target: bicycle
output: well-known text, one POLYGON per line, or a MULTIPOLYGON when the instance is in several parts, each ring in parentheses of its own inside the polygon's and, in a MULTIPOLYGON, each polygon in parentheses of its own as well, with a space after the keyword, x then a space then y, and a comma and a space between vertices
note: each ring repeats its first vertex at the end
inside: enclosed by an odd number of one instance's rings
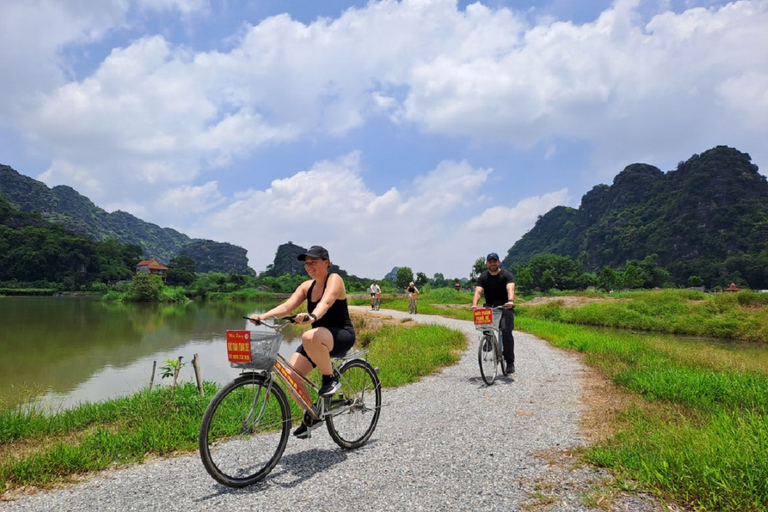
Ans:
POLYGON ((293 322, 295 317, 277 318, 273 324, 260 322, 273 331, 227 331, 227 347, 231 367, 242 368, 244 373, 220 389, 208 406, 202 418, 199 435, 199 450, 204 467, 217 482, 232 487, 244 487, 262 480, 274 469, 286 447, 293 421, 290 406, 283 387, 287 389, 295 402, 304 412, 304 420, 324 421, 331 437, 342 449, 353 449, 362 446, 370 439, 378 422, 381 405, 381 386, 377 369, 362 357, 368 351, 351 351, 344 355, 332 359, 333 368, 340 374, 341 389, 331 397, 320 397, 313 403, 310 391, 301 386, 299 382, 317 395, 318 386, 300 373, 278 353, 284 327, 293 322))
POLYGON ((499 328, 499 324, 501 317, 502 307, 494 308, 481 308, 473 310, 473 318, 476 330, 481 331, 479 338, 478 355, 478 359, 481 376, 486 385, 492 385, 497 375, 499 364, 503 375, 506 371, 506 364, 503 354, 501 335, 499 328))
POLYGON ((380 310, 381 294, 382 293, 376 293, 374 301, 373 309, 377 311, 380 310))
POLYGON ((409 308, 408 310, 410 314, 416 314, 418 313, 417 304, 418 293, 409 293, 409 308))

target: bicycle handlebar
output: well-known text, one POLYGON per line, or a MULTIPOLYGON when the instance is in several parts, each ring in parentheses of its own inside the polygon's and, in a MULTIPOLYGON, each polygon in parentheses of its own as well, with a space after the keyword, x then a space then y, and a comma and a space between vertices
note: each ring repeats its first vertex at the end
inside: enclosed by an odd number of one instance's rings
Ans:
MULTIPOLYGON (((270 328, 276 330, 280 329, 285 324, 270 324, 263 321, 254 319, 248 316, 243 316, 243 318, 248 320, 252 322, 257 325, 262 325, 270 328)), ((275 321, 284 321, 288 323, 295 323, 296 315, 291 316, 283 317, 282 318, 272 317, 275 321)))

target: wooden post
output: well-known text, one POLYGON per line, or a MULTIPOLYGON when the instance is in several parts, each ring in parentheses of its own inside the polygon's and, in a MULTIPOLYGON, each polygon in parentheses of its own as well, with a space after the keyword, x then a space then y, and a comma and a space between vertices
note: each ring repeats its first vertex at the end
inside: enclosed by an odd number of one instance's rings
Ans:
POLYGON ((150 381, 149 388, 150 393, 152 389, 155 376, 156 370, 157 361, 153 361, 153 367, 150 381))
POLYGON ((196 378, 198 388, 200 396, 205 396, 202 378, 201 379, 201 374, 199 361, 199 357, 196 352, 193 357, 193 366, 196 378))
POLYGON ((174 378, 172 387, 175 388, 177 383, 177 380, 181 367, 182 356, 179 356, 178 359, 174 374, 174 378))

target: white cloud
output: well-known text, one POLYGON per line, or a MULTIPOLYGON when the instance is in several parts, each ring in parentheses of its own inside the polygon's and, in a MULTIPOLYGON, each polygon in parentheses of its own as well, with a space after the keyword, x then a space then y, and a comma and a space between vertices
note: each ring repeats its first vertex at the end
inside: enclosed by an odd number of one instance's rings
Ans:
POLYGON ((162 208, 177 212, 183 212, 187 215, 207 212, 221 205, 225 200, 218 189, 218 184, 215 180, 200 186, 184 186, 169 190, 159 201, 158 205, 162 208))
MULTIPOLYGON (((583 139, 595 146, 596 165, 626 154, 631 146, 635 153, 670 153, 681 146, 701 148, 700 136, 754 141, 755 126, 762 133, 768 114, 764 89, 768 54, 753 49, 768 47, 768 1, 741 1, 721 7, 659 14, 643 25, 636 10, 638 1, 618 1, 593 23, 549 22, 531 27, 524 17, 506 9, 493 10, 476 3, 459 12, 454 1, 405 2, 384 1, 349 10, 336 19, 322 18, 306 26, 285 15, 269 18, 247 30, 233 51, 192 53, 158 35, 144 37, 123 48, 115 48, 90 77, 63 85, 45 96, 38 109, 26 116, 28 132, 53 147, 53 152, 81 169, 91 167, 81 147, 94 144, 111 149, 111 159, 125 159, 124 172, 135 173, 136 155, 162 162, 182 157, 199 161, 198 167, 220 168, 264 145, 330 134, 340 136, 360 126, 382 109, 429 132, 461 137, 507 140, 523 148, 558 137, 583 139), (737 123, 746 113, 750 127, 737 123)), ((54 38, 48 52, 69 41, 92 38, 120 22, 125 8, 80 22, 82 27, 54 38)), ((142 7, 189 12, 209 8, 206 1, 157 0, 141 2, 142 7)), ((176 179, 174 172, 168 178, 153 173, 156 183, 176 179)), ((63 19, 79 19, 71 7, 63 19)), ((105 180, 94 171, 92 179, 105 180)))
POLYGON ((238 194, 226 208, 214 214, 194 231, 195 237, 214 232, 224 240, 248 248, 252 266, 261 272, 272 261, 276 246, 289 240, 304 246, 320 244, 328 248, 334 261, 352 273, 368 277, 381 277, 395 266, 411 266, 415 271, 438 272, 457 277, 467 276, 478 251, 483 252, 490 241, 496 246, 513 234, 521 235, 532 226, 538 216, 568 199, 567 189, 520 201, 514 208, 492 207, 479 216, 472 217, 482 206, 480 196, 492 171, 488 169, 475 169, 467 163, 444 161, 426 175, 414 177, 408 198, 395 188, 378 195, 371 191, 361 176, 360 154, 352 153, 336 160, 319 162, 310 169, 273 182, 266 190, 249 190, 238 194), (354 255, 354 260, 339 261, 333 254, 354 255))
POLYGON ((209 0, 138 0, 138 4, 142 9, 149 10, 175 10, 183 14, 189 14, 195 12, 207 10, 209 6, 209 0))
POLYGON ((566 188, 540 196, 530 197, 518 201, 514 207, 494 206, 487 209, 480 215, 468 220, 465 229, 491 236, 498 229, 502 228, 516 230, 515 239, 523 235, 524 231, 532 227, 539 216, 557 206, 570 203, 571 198, 566 188))
POLYGON ((0 70, 3 70, 4 79, 0 81, 0 123, 9 121, 5 117, 25 116, 33 105, 36 94, 40 91, 47 92, 52 88, 64 84, 71 73, 68 62, 61 60, 61 49, 67 45, 81 45, 97 41, 110 30, 123 24, 128 2, 84 2, 73 0, 62 0, 54 2, 43 0, 26 0, 22 2, 5 1, 0 4, 0 70))

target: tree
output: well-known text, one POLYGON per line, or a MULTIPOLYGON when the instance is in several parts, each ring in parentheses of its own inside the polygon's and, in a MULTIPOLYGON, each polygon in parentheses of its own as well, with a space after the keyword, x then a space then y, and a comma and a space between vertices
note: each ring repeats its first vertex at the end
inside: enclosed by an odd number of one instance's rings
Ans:
POLYGON ((141 258, 143 253, 140 246, 133 244, 125 244, 114 238, 110 238, 97 244, 96 251, 99 267, 99 280, 103 282, 122 280, 129 279, 134 270, 135 265, 141 258))
POLYGON ((528 266, 522 265, 514 272, 515 276, 516 287, 521 290, 531 290, 534 288, 533 283, 533 279, 530 271, 528 266))
POLYGON ((413 272, 411 268, 407 267, 401 267, 397 270, 396 277, 396 283, 398 288, 402 289, 406 288, 413 279, 413 272))
POLYGON ((480 257, 476 259, 470 272, 469 279, 472 282, 476 282, 478 278, 486 269, 485 257, 480 257))
POLYGON ((415 283, 417 287, 421 288, 421 287, 426 285, 430 282, 429 281, 428 277, 422 272, 417 272, 416 277, 415 283))
MULTIPOLYGON (((581 281, 581 271, 579 265, 571 258, 567 256, 562 256, 546 253, 534 256, 527 266, 530 277, 531 286, 543 290, 554 288, 561 290, 570 289, 577 289, 581 281)), ((527 275, 523 278, 527 279, 527 275)))
POLYGON ((195 260, 188 256, 182 255, 178 255, 170 260, 168 264, 167 278, 167 282, 169 285, 180 286, 188 286, 195 282, 197 275, 195 271, 196 265, 195 260))
POLYGON ((139 302, 151 302, 158 301, 164 285, 160 276, 140 272, 134 275, 128 294, 129 300, 139 302))
POLYGON ((556 282, 553 271, 550 269, 545 269, 542 274, 539 282, 539 286, 542 291, 547 291, 555 286, 556 282))
POLYGON ((430 282, 430 283, 433 288, 439 288, 443 287, 448 286, 448 282, 442 273, 435 273, 433 277, 430 282))
POLYGON ((606 291, 612 291, 616 286, 618 279, 616 273, 613 269, 606 265, 602 267, 598 274, 597 279, 598 286, 602 289, 606 291))

